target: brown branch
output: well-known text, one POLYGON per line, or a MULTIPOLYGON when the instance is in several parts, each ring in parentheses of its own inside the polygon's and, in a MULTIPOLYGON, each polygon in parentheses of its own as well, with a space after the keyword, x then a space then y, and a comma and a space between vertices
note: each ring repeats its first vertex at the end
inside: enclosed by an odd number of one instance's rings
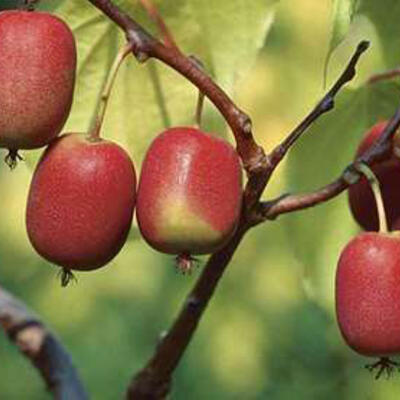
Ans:
POLYGON ((290 194, 282 196, 274 200, 263 202, 260 203, 253 220, 254 225, 265 221, 266 220, 272 220, 278 217, 279 215, 296 211, 312 207, 332 199, 348 188, 349 184, 340 177, 335 181, 327 185, 320 189, 310 193, 291 195, 290 194))
MULTIPOLYGON (((389 158, 393 154, 391 153, 392 147, 392 139, 400 125, 400 105, 388 123, 381 134, 371 147, 368 148, 354 163, 349 166, 348 173, 355 173, 359 178, 360 176, 359 172, 354 169, 354 164, 361 162, 371 165, 389 158)), ((345 178, 348 180, 350 178, 345 178)))
POLYGON ((74 366, 69 355, 53 334, 49 332, 36 316, 29 312, 23 304, 9 293, 0 287, 0 325, 11 340, 39 371, 49 390, 55 399, 62 400, 86 400, 88 397, 84 389, 74 366))
POLYGON ((205 310, 210 299, 231 258, 238 246, 247 229, 242 222, 234 236, 225 247, 211 256, 205 267, 194 288, 188 296, 177 318, 166 335, 162 337, 160 342, 153 356, 143 369, 134 377, 128 390, 127 398, 133 400, 153 400, 164 399, 168 394, 171 382, 171 377, 189 343, 202 315, 205 310))
POLYGON ((320 189, 310 193, 293 195, 285 195, 273 200, 260 203, 253 215, 251 224, 256 225, 266 220, 271 220, 282 214, 288 213, 315 206, 322 203, 330 200, 337 196, 345 190, 352 184, 356 183, 360 179, 361 175, 357 168, 357 163, 365 163, 369 165, 384 161, 392 156, 391 149, 391 140, 400 125, 400 105, 373 146, 366 150, 361 156, 348 166, 338 179, 320 189))
POLYGON ((254 218, 254 223, 255 225, 266 220, 272 220, 281 215, 311 207, 318 205, 332 199, 347 189, 349 185, 341 177, 333 182, 314 192, 301 194, 287 195, 281 196, 277 199, 263 202, 261 202, 254 218))

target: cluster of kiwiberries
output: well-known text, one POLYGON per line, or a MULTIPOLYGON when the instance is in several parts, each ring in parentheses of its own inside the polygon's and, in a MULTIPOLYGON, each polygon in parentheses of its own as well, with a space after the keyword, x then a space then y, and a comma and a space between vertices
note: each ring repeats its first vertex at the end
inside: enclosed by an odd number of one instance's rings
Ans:
MULTIPOLYGON (((371 169, 360 181, 349 188, 348 197, 352 214, 364 231, 350 241, 341 253, 338 264, 336 279, 336 312, 341 333, 349 346, 360 354, 378 358, 377 362, 366 366, 370 371, 377 369, 376 378, 380 377, 383 372, 391 373, 399 364, 389 358, 400 353, 400 231, 400 164, 399 151, 397 145, 398 137, 396 132, 392 146, 392 155, 388 160, 372 165, 371 169)), ((366 133, 357 150, 356 158, 365 152, 382 134, 388 121, 383 121, 376 124, 366 133)))
POLYGON ((19 157, 18 150, 47 146, 34 172, 27 201, 26 224, 29 238, 36 251, 47 260, 61 267, 63 271, 62 284, 67 284, 73 270, 89 271, 102 267, 115 257, 125 243, 132 221, 135 205, 138 224, 143 237, 154 248, 165 253, 177 255, 178 267, 185 271, 190 268, 192 254, 206 254, 216 251, 231 237, 237 227, 241 211, 242 189, 240 160, 234 148, 224 141, 191 127, 177 127, 166 130, 153 141, 145 157, 137 191, 134 165, 126 151, 117 144, 99 137, 99 127, 94 128, 87 134, 69 133, 58 136, 69 114, 73 96, 76 67, 76 48, 73 34, 66 24, 57 17, 45 12, 16 10, 0 12, 0 87, 0 146, 9 150, 6 160, 13 167, 19 157))

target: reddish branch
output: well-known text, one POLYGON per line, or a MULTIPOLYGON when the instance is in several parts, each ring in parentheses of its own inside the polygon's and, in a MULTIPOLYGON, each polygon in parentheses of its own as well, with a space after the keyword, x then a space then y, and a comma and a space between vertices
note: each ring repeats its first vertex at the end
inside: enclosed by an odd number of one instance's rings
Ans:
POLYGON ((341 177, 330 184, 310 193, 291 195, 289 194, 281 196, 277 199, 260 203, 256 212, 254 219, 254 225, 268 220, 272 220, 281 214, 283 214, 311 207, 327 201, 335 197, 345 190, 349 186, 341 177))
POLYGON ((45 326, 30 312, 26 308, 22 303, 0 287, 0 325, 11 340, 19 349, 32 363, 38 370, 42 376, 49 390, 55 399, 62 400, 86 400, 88 397, 82 385, 75 368, 68 354, 55 336, 47 330, 45 326))
POLYGON ((194 333, 202 315, 206 308, 208 303, 212 296, 217 285, 247 229, 246 224, 242 223, 232 239, 223 249, 211 256, 206 265, 194 288, 187 297, 179 314, 175 321, 165 336, 163 336, 153 356, 142 370, 134 376, 128 390, 127 399, 138 400, 165 399, 170 389, 172 375, 189 343, 194 333))
POLYGON ((368 81, 367 79, 367 84, 373 84, 378 82, 395 78, 400 77, 400 68, 396 68, 391 70, 375 74, 369 77, 368 81))

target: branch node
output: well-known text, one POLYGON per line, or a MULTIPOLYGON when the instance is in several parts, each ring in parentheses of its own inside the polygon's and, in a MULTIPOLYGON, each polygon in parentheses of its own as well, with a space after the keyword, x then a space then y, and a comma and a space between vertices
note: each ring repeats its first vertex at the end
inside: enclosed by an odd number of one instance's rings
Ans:
POLYGON ((149 51, 148 40, 146 35, 139 29, 135 27, 135 29, 128 29, 126 35, 128 41, 132 47, 132 51, 139 63, 143 63, 150 58, 149 51))
POLYGON ((262 174, 264 174, 265 170, 269 167, 270 163, 270 159, 266 155, 261 147, 259 147, 257 153, 251 158, 244 163, 244 167, 248 175, 255 176, 262 174))
POLYGON ((194 64, 196 68, 203 72, 205 72, 205 68, 204 64, 197 56, 192 54, 193 55, 189 55, 188 57, 192 62, 194 64))
POLYGON ((328 97, 324 98, 320 104, 322 114, 323 113, 328 112, 334 108, 334 98, 331 96, 326 96, 328 97))
POLYGON ((349 185, 352 185, 358 182, 360 178, 360 174, 355 166, 355 164, 351 164, 345 169, 342 175, 343 180, 349 185))
POLYGON ((239 110, 237 112, 237 116, 238 122, 242 132, 247 138, 252 137, 252 122, 249 116, 245 113, 239 110))
POLYGON ((157 341, 158 345, 162 343, 162 342, 168 334, 168 331, 166 330, 164 330, 159 334, 158 339, 157 341))
POLYGON ((201 301, 196 297, 194 296, 190 296, 186 301, 186 303, 187 307, 190 311, 195 312, 198 310, 201 305, 201 301))
POLYGON ((135 53, 135 56, 138 62, 140 63, 144 63, 149 59, 149 55, 148 54, 144 52, 139 51, 135 53))

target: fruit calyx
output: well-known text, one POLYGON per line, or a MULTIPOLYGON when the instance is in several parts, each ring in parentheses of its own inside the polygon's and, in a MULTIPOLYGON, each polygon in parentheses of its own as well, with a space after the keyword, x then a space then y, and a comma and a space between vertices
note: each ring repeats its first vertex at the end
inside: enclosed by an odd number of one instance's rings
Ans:
POLYGON ((58 274, 60 278, 61 286, 63 287, 67 287, 71 281, 72 282, 77 283, 77 279, 70 269, 63 267, 65 268, 60 269, 58 274))
POLYGON ((400 365, 399 363, 394 361, 387 357, 381 357, 379 360, 374 363, 365 365, 365 368, 372 373, 376 372, 375 379, 378 380, 385 371, 387 378, 391 377, 394 371, 394 369, 396 369, 400 370, 400 365))
POLYGON ((40 1, 38 0, 25 0, 24 2, 24 6, 26 10, 32 12, 30 11, 35 11, 35 5, 40 1))
POLYGON ((188 274, 190 275, 192 272, 194 267, 198 266, 199 262, 199 260, 188 253, 182 253, 178 255, 177 255, 175 259, 176 263, 176 267, 177 271, 183 274, 183 275, 188 274))
POLYGON ((24 159, 18 152, 18 150, 13 149, 9 149, 9 151, 8 153, 4 159, 4 161, 10 169, 11 170, 15 169, 18 163, 18 161, 24 161, 24 159))

